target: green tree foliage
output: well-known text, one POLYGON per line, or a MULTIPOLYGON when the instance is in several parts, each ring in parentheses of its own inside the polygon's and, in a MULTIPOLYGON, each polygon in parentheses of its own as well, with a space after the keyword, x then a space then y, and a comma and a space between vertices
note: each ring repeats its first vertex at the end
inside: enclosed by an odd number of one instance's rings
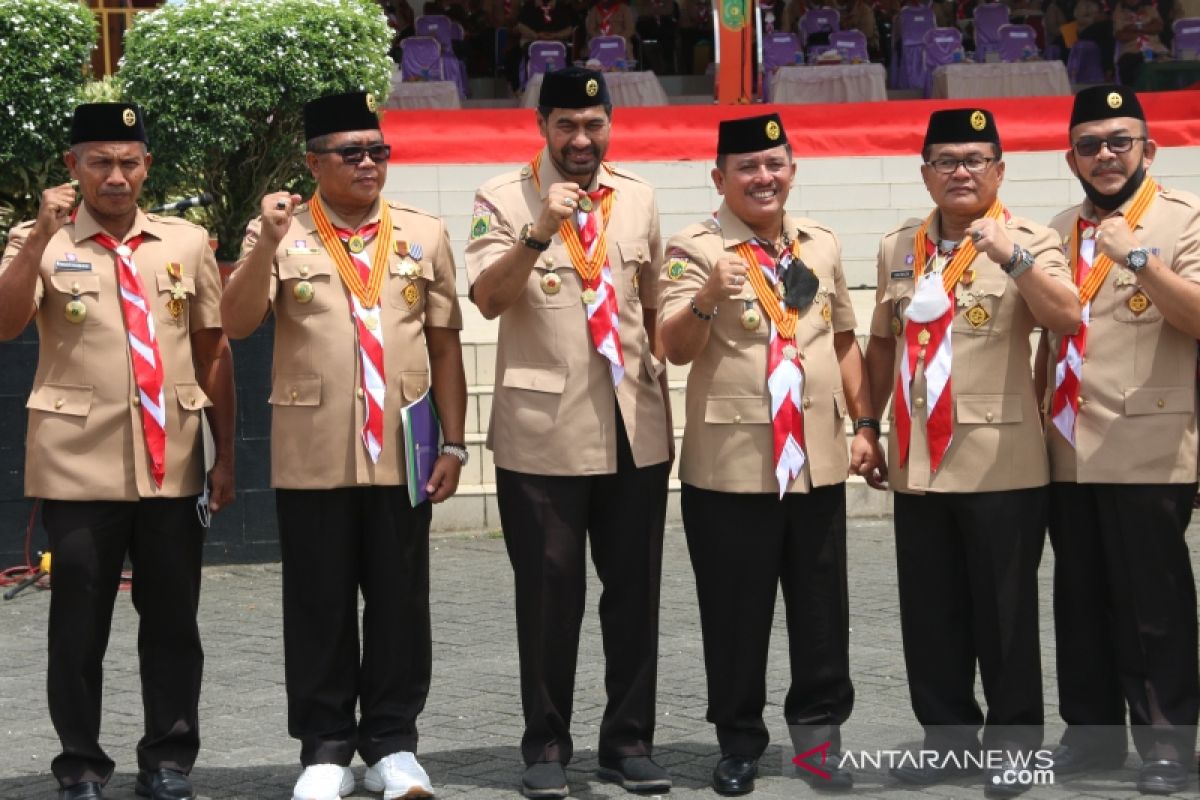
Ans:
POLYGON ((125 54, 118 75, 125 98, 143 107, 154 160, 147 189, 155 198, 209 191, 217 199, 204 220, 219 242, 218 257, 235 259, 247 220, 257 215, 261 196, 271 190, 290 189, 306 195, 312 184, 303 161, 302 105, 308 100, 330 93, 361 90, 375 93, 381 105, 390 87, 391 62, 387 54, 392 35, 375 0, 191 0, 138 16, 125 41, 125 54))
POLYGON ((76 0, 0 0, 0 179, 0 236, 14 223, 36 215, 42 188, 67 179, 61 156, 68 145, 70 117, 85 82, 85 66, 96 41, 96 24, 92 13, 76 0))

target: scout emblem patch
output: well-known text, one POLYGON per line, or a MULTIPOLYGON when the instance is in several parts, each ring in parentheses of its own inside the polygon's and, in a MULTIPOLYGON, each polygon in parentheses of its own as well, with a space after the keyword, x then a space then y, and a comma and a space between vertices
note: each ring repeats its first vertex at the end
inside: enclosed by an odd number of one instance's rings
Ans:
POLYGON ((1127 302, 1127 306, 1135 315, 1139 315, 1146 311, 1151 303, 1149 298, 1143 291, 1139 290, 1130 297, 1127 302))
POLYGON ((686 270, 687 264, 685 260, 678 258, 672 258, 669 262, 667 271, 668 277, 672 280, 678 280, 683 276, 686 270))
POLYGON ((491 227, 494 210, 488 203, 477 200, 474 205, 470 233, 470 238, 473 240, 481 237, 488 233, 491 227))

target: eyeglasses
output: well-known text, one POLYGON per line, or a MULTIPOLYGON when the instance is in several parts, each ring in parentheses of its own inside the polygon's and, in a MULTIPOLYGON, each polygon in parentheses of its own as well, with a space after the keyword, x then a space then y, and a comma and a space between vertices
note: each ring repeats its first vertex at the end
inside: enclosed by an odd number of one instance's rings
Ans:
POLYGON ((376 144, 368 146, 349 145, 337 148, 318 149, 311 151, 318 154, 338 154, 344 163, 352 165, 362 163, 366 155, 370 155, 372 161, 378 163, 387 161, 390 157, 391 146, 387 144, 376 144))
POLYGON ((1130 151, 1135 141, 1146 141, 1147 137, 1137 137, 1125 135, 1115 135, 1104 138, 1091 136, 1082 137, 1073 144, 1073 149, 1078 156, 1093 157, 1099 154, 1102 146, 1106 146, 1111 154, 1122 154, 1130 151))
POLYGON ((992 162, 997 159, 978 156, 970 156, 964 159, 941 158, 925 163, 938 173, 944 175, 950 175, 957 171, 961 164, 969 173, 978 174, 986 170, 992 162))

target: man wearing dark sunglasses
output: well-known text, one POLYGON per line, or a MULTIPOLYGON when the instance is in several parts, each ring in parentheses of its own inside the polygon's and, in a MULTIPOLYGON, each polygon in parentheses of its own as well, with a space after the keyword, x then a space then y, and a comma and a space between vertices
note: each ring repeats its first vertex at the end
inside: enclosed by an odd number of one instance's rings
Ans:
POLYGON ((290 734, 301 741, 302 773, 294 789, 294 800, 334 800, 355 790, 350 763, 356 751, 368 766, 363 785, 387 799, 431 796, 433 786, 416 758, 417 720, 428 694, 431 666, 428 541, 431 507, 453 495, 468 452, 463 444, 466 395, 459 337, 461 314, 454 287, 455 267, 445 227, 439 219, 415 208, 381 199, 390 148, 383 140, 372 95, 356 92, 317 99, 305 105, 306 162, 317 183, 317 193, 303 206, 299 196, 279 191, 262 198, 262 215, 251 223, 222 308, 223 324, 233 338, 247 337, 272 311, 275 315, 271 455, 283 565, 285 665, 290 734), (434 464, 419 493, 412 488, 407 454, 417 450, 401 429, 402 408, 427 400, 431 390, 445 444, 427 441, 434 464), (357 604, 360 589, 364 601, 361 656, 357 604))
POLYGON ((1127 753, 1126 705, 1136 749, 1143 759, 1137 786, 1145 793, 1168 794, 1186 787, 1200 709, 1195 588, 1185 536, 1197 487, 1196 358, 1200 321, 1200 197, 1159 186, 1147 173, 1156 153, 1140 103, 1131 89, 1098 85, 1077 94, 1070 122, 1067 160, 1087 198, 1052 220, 1071 262, 1083 306, 1083 324, 1076 336, 1051 336, 1041 352, 1046 390, 1046 433, 1052 472, 1049 532, 1055 553, 1055 631, 1061 717, 1069 725, 1053 758, 1059 775, 1123 765, 1127 753))
POLYGON ((1006 767, 1040 747, 1044 720, 1038 620, 1037 571, 1044 543, 1048 469, 1030 363, 1029 335, 1037 324, 1070 333, 1080 324, 1079 308, 1057 237, 1050 229, 1009 213, 998 198, 1004 174, 1000 137, 990 111, 967 108, 933 112, 924 145, 922 176, 936 207, 925 220, 910 220, 884 238, 880 246, 877 300, 866 357, 874 408, 883 409, 894 387, 888 466, 894 501, 901 624, 912 708, 925 733, 924 750, 937 752, 938 759, 893 767, 892 774, 903 783, 925 785, 988 768, 984 793, 1012 797, 1030 786, 1005 780, 1006 767), (1006 764, 978 761, 981 726, 983 749, 1006 752, 1006 764), (975 699, 976 664, 987 703, 986 717, 975 699))

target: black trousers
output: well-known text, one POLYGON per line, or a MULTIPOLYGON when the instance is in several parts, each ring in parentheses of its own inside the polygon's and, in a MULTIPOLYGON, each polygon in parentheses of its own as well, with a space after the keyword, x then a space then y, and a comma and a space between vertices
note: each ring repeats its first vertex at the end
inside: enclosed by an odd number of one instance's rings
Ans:
POLYGON ((1128 704, 1135 746, 1145 759, 1190 759, 1195 747, 1197 718, 1200 713, 1200 671, 1197 654, 1197 612, 1195 586, 1185 534, 1191 515, 1197 484, 1133 485, 1055 483, 1051 485, 1050 536, 1055 553, 1054 598, 1057 664, 1061 716, 1068 725, 1063 743, 1125 750, 1125 709, 1128 704))
POLYGON ((773 494, 739 494, 711 491, 683 484, 680 505, 699 598, 708 694, 708 721, 715 725, 722 754, 757 758, 765 751, 770 737, 762 716, 766 700, 766 669, 778 587, 782 585, 787 617, 791 684, 784 703, 784 715, 799 748, 829 739, 840 749, 840 726, 851 713, 854 697, 849 668, 849 626, 846 551, 846 505, 844 484, 816 488, 809 494, 789 494, 781 501, 773 494))
POLYGON ((300 741, 302 765, 330 763, 348 766, 356 750, 368 765, 393 752, 417 750, 417 718, 424 707, 430 684, 432 652, 429 600, 429 528, 432 514, 429 502, 412 509, 404 486, 374 486, 311 490, 278 489, 276 495, 282 556, 285 666, 289 734, 300 741), (357 596, 363 597, 361 659, 357 596))
POLYGON ((669 462, 639 468, 635 466, 619 415, 618 472, 592 476, 545 476, 496 469, 497 500, 507 550, 514 572, 522 702, 525 724, 521 747, 525 764, 550 761, 569 762, 574 751, 570 730, 580 629, 585 606, 586 579, 585 546, 590 536, 591 556, 603 588, 598 606, 606 661, 605 686, 608 699, 599 731, 599 757, 606 758, 651 754, 655 719, 660 584, 669 462))
POLYGON ((1033 748, 1041 745, 1044 717, 1039 639, 1037 572, 1045 540, 1047 489, 1043 487, 1009 491, 962 493, 894 494, 894 511, 902 634, 911 701, 916 718, 925 729, 925 747, 941 750, 976 749, 979 729, 986 722, 983 741, 984 748, 1033 748), (986 720, 973 692, 977 663, 987 706, 986 720))
POLYGON ((61 787, 87 781, 108 782, 115 765, 100 746, 103 661, 108 642, 114 603, 127 553, 133 566, 132 602, 139 615, 138 648, 145 730, 136 750, 139 768, 153 771, 164 767, 190 773, 199 749, 198 704, 204 658, 196 618, 198 608, 203 531, 197 516, 194 497, 123 502, 45 500, 41 509, 53 556, 49 627, 47 691, 50 715, 63 749, 50 766, 61 787))

